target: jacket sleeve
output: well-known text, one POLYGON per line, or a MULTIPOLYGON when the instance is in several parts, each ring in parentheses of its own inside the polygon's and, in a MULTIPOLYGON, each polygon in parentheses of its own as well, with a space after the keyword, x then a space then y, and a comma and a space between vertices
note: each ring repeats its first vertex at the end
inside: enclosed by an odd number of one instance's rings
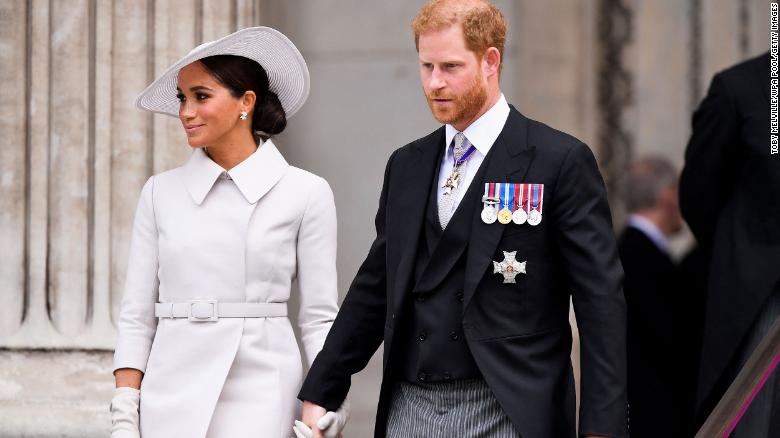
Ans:
POLYGON ((712 81, 707 95, 693 115, 692 132, 685 154, 685 165, 682 172, 679 191, 681 213, 699 242, 708 242, 714 232, 715 220, 734 183, 728 167, 735 162, 739 131, 737 110, 734 100, 729 96, 722 74, 717 74, 712 81))
POLYGON ((348 393, 351 382, 351 376, 364 368, 383 340, 383 332, 387 307, 386 276, 386 253, 385 214, 390 172, 394 155, 389 160, 385 171, 384 182, 377 213, 375 218, 376 236, 364 261, 358 271, 350 287, 337 317, 321 351, 314 362, 304 382, 298 397, 317 404, 329 410, 337 410, 348 393))
POLYGON ((337 271, 336 266, 337 238, 337 219, 333 193, 327 182, 318 176, 315 186, 311 191, 307 206, 299 227, 296 253, 297 261, 297 278, 300 302, 298 321, 301 332, 301 339, 309 366, 321 349, 338 311, 337 271))
POLYGON ((614 437, 626 437, 626 307, 622 288, 623 272, 618 255, 605 188, 592 153, 586 145, 580 143, 570 150, 560 169, 553 199, 557 243, 562 257, 580 335, 581 371, 580 435, 600 435, 614 437))
POLYGON ((158 235, 153 204, 154 177, 150 177, 143 187, 135 216, 130 247, 124 292, 117 325, 118 335, 114 358, 114 370, 122 368, 133 368, 144 372, 150 352, 153 339, 155 335, 157 323, 154 313, 154 306, 158 299, 158 235))

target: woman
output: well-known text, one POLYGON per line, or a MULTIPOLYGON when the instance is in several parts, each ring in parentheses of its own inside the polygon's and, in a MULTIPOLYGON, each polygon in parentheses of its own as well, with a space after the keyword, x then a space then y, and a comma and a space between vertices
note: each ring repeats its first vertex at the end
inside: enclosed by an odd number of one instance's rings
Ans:
POLYGON ((199 46, 167 70, 138 97, 138 108, 179 117, 194 153, 184 166, 153 176, 144 185, 135 218, 125 289, 118 324, 118 338, 114 363, 117 389, 112 404, 112 437, 290 437, 299 406, 296 396, 302 377, 300 353, 286 312, 292 281, 297 278, 299 289, 301 342, 310 364, 319 351, 337 311, 336 270, 336 215, 332 192, 324 179, 288 165, 269 137, 284 131, 288 118, 302 106, 309 92, 309 76, 305 62, 293 44, 282 34, 266 27, 244 29, 219 40, 199 46))

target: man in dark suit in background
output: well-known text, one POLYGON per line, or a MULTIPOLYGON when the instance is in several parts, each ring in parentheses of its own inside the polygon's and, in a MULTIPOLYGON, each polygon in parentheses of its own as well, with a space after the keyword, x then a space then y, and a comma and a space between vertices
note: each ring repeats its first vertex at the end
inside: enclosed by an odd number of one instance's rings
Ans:
POLYGON ((506 28, 503 15, 487 1, 432 1, 425 5, 413 23, 419 55, 422 84, 434 117, 446 126, 395 151, 388 161, 375 221, 377 236, 355 278, 323 348, 313 364, 299 394, 304 403, 303 421, 313 428, 326 410, 336 410, 349 392, 351 375, 361 370, 384 340, 384 370, 375 431, 375 437, 477 437, 572 438, 576 435, 574 383, 570 358, 572 339, 568 321, 570 296, 574 304, 581 341, 581 396, 579 436, 626 437, 625 350, 625 303, 621 288, 622 277, 604 184, 590 149, 579 140, 526 117, 508 105, 498 85, 506 28))
MULTIPOLYGON (((686 161, 680 185, 680 202, 682 213, 709 260, 709 279, 698 393, 700 422, 709 414, 780 312, 780 183, 780 155, 770 153, 769 111, 770 107, 769 84, 770 58, 768 53, 718 73, 712 80, 708 93, 693 117, 693 132, 686 151, 686 161)), ((779 421, 780 403, 773 401, 780 393, 775 375, 765 386, 732 436, 756 438, 780 436, 779 421)))
POLYGON ((628 315, 627 347, 628 357, 628 398, 630 409, 630 438, 660 437, 691 437, 684 425, 692 413, 692 401, 695 385, 690 383, 694 374, 698 347, 690 341, 697 330, 688 324, 694 302, 689 290, 682 289, 677 267, 671 257, 668 239, 682 229, 682 220, 678 205, 678 171, 664 158, 648 157, 633 163, 622 186, 625 205, 630 214, 625 228, 619 239, 619 251, 625 274, 624 286, 628 315))

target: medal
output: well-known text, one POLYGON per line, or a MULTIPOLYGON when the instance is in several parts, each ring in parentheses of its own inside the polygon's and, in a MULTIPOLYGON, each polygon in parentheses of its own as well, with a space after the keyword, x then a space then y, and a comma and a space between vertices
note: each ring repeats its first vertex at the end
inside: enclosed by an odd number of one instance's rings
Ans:
POLYGON ((495 223, 498 217, 497 205, 500 201, 495 195, 495 183, 485 183, 485 194, 482 199, 484 206, 481 214, 481 218, 485 224, 490 224, 495 223))
POLYGON ((533 184, 533 202, 531 206, 531 210, 528 215, 528 219, 527 220, 530 225, 535 226, 539 225, 542 219, 543 191, 543 184, 533 184))
POLYGON ((444 195, 449 195, 459 186, 460 182, 460 175, 459 170, 463 163, 465 163, 472 154, 476 149, 475 146, 471 145, 465 153, 458 159, 453 155, 453 167, 451 173, 447 179, 442 187, 444 190, 444 195))
POLYGON ((515 224, 520 225, 524 224, 527 220, 528 216, 524 208, 526 204, 524 201, 524 197, 527 193, 527 190, 524 190, 525 184, 514 184, 515 192, 519 186, 520 192, 519 198, 515 193, 515 199, 517 207, 512 216, 512 220, 515 224))
POLYGON ((495 207, 490 206, 486 206, 482 211, 481 216, 482 220, 487 224, 491 224, 495 223, 498 217, 498 214, 495 207))
POLYGON ((450 195, 453 190, 457 188, 460 182, 460 175, 458 171, 458 168, 454 168, 451 173, 448 177, 445 183, 442 187, 444 190, 444 195, 450 195))
POLYGON ((504 279, 503 283, 516 283, 515 277, 519 274, 526 274, 526 261, 518 262, 516 259, 516 255, 517 251, 508 252, 503 250, 504 260, 500 262, 493 261, 494 267, 494 274, 499 273, 503 275, 504 279))
POLYGON ((498 214, 498 220, 501 224, 505 225, 510 223, 512 219, 512 213, 509 207, 510 205, 510 188, 511 184, 507 183, 503 183, 505 184, 498 186, 503 188, 504 195, 503 198, 503 207, 498 214))

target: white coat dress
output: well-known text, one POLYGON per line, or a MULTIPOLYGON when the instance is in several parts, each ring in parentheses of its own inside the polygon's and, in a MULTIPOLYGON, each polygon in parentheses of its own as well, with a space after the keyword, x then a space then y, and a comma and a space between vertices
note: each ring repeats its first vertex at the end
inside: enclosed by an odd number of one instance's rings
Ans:
POLYGON ((227 173, 198 148, 184 166, 151 177, 143 187, 134 222, 125 289, 118 321, 118 337, 114 360, 114 368, 134 368, 145 372, 141 388, 140 421, 142 438, 291 437, 293 421, 300 411, 296 397, 302 378, 301 355, 288 317, 250 318, 222 318, 212 323, 154 317, 155 302, 174 303, 196 300, 216 300, 220 302, 288 303, 293 280, 297 278, 300 300, 299 322, 302 343, 309 365, 320 350, 338 309, 336 282, 336 215, 332 191, 324 179, 289 165, 269 139, 249 157, 227 173))

